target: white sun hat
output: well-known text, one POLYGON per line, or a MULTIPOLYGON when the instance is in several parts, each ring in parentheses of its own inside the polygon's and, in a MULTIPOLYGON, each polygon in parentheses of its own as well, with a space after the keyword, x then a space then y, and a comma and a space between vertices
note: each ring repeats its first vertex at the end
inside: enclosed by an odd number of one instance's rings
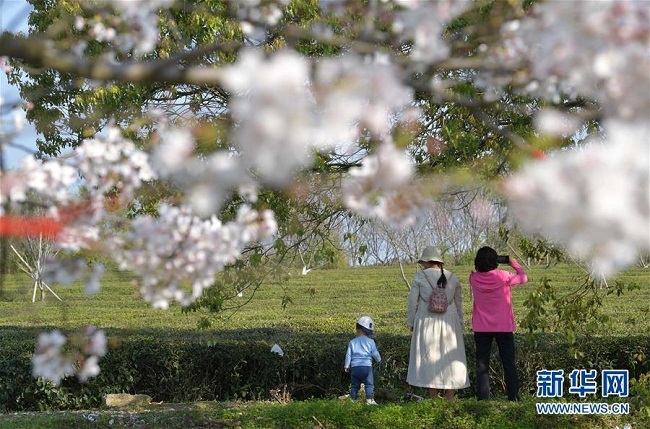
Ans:
POLYGON ((432 246, 428 246, 423 250, 421 258, 417 262, 435 262, 444 263, 440 251, 436 248, 432 246))
POLYGON ((367 335, 373 335, 374 325, 375 325, 373 319, 367 316, 362 316, 357 322, 358 325, 362 327, 363 332, 367 335))

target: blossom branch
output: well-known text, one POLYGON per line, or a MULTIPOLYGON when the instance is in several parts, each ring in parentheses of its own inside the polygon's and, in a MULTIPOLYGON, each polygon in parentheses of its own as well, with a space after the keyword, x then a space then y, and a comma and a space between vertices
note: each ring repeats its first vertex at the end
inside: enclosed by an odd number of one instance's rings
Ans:
POLYGON ((203 85, 219 85, 222 80, 222 72, 218 67, 204 66, 180 67, 173 64, 177 59, 186 58, 202 55, 208 52, 219 50, 218 46, 200 49, 198 53, 190 52, 171 59, 141 61, 129 63, 118 63, 104 58, 100 58, 91 60, 68 53, 53 49, 43 49, 44 40, 33 37, 27 39, 5 32, 0 38, 0 55, 22 60, 34 67, 52 69, 64 73, 71 73, 77 76, 103 81, 117 81, 137 83, 148 82, 158 82, 203 85))

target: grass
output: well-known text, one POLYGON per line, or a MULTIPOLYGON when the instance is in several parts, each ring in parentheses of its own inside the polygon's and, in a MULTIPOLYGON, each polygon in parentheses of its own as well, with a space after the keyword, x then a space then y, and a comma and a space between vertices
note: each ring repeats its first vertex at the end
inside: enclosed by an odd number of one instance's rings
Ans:
POLYGON ((497 401, 479 402, 473 399, 462 400, 450 405, 442 400, 402 403, 389 403, 371 407, 334 399, 300 401, 284 403, 260 402, 205 402, 179 405, 167 404, 153 405, 146 408, 115 410, 108 409, 76 412, 28 413, 0 416, 0 429, 43 428, 184 428, 239 428, 243 429, 264 428, 345 428, 406 429, 429 428, 479 429, 488 428, 511 429, 553 427, 557 429, 593 429, 621 427, 629 423, 633 429, 649 422, 631 416, 583 415, 550 416, 535 414, 534 398, 524 398, 521 403, 501 402, 497 401))
MULTIPOLYGON (((312 271, 307 275, 292 275, 287 282, 269 282, 260 287, 249 304, 238 310, 215 315, 203 311, 181 314, 178 306, 167 310, 154 310, 135 296, 137 289, 131 282, 132 277, 125 273, 109 272, 103 277, 101 293, 92 298, 86 298, 79 284, 69 287, 53 286, 54 291, 64 300, 60 302, 47 292, 45 302, 31 303, 32 289, 31 280, 23 274, 6 275, 0 303, 0 326, 77 328, 88 323, 106 329, 132 330, 149 329, 195 330, 203 319, 209 319, 212 333, 245 329, 278 328, 294 332, 353 333, 354 323, 359 316, 365 314, 372 316, 377 325, 378 335, 384 333, 408 335, 405 319, 408 288, 402 277, 398 267, 365 267, 358 268, 312 271), (282 303, 285 292, 291 300, 284 309, 282 303)), ((639 288, 619 296, 614 294, 604 297, 603 312, 611 317, 611 323, 600 327, 593 334, 625 336, 629 334, 650 331, 650 270, 641 268, 632 268, 609 282, 635 283, 639 288)), ((517 320, 521 320, 526 311, 523 303, 529 292, 545 277, 550 278, 554 290, 560 295, 578 287, 584 273, 577 267, 570 265, 558 265, 550 268, 534 267, 528 270, 529 284, 513 288, 513 303, 517 320)), ((471 331, 471 302, 467 281, 471 266, 448 267, 457 274, 463 286, 465 323, 466 333, 471 331)), ((406 274, 409 281, 415 273, 415 267, 407 267, 406 274)), ((233 304, 243 303, 250 295, 232 300, 233 304)))
MULTIPOLYGON (((305 276, 293 274, 286 283, 270 282, 260 286, 249 304, 239 309, 212 315, 204 311, 182 314, 178 306, 166 311, 152 309, 136 297, 137 288, 131 283, 132 277, 126 273, 108 272, 104 277, 100 294, 88 299, 78 284, 68 288, 52 285, 62 302, 47 293, 44 302, 31 303, 32 286, 29 278, 21 274, 5 276, 0 305, 0 326, 45 329, 55 328, 74 329, 86 324, 93 324, 111 333, 123 335, 149 330, 172 333, 181 331, 207 337, 247 335, 254 339, 255 335, 326 334, 353 334, 355 320, 362 314, 372 315, 377 325, 377 335, 408 335, 405 318, 408 288, 397 267, 366 267, 334 270, 314 270, 305 276), (198 330, 196 326, 207 318, 211 329, 198 330), (285 293, 290 299, 285 309, 282 304, 285 293)), ((534 404, 536 398, 527 397, 520 405, 501 401, 477 402, 472 399, 462 399, 452 406, 442 402, 385 401, 377 407, 367 407, 331 399, 287 402, 168 404, 161 404, 138 410, 112 410, 104 409, 80 412, 28 413, 13 415, 0 415, 0 428, 64 427, 68 428, 137 427, 198 428, 202 427, 279 428, 484 428, 516 428, 539 427, 572 428, 612 428, 629 424, 634 428, 649 424, 649 419, 641 416, 589 416, 583 415, 553 416, 537 415, 534 404)), ((594 331, 595 335, 623 336, 650 332, 650 270, 633 267, 609 282, 635 283, 640 288, 617 295, 604 296, 602 309, 612 320, 594 331)), ((578 286, 584 273, 575 266, 559 265, 548 268, 534 267, 528 270, 529 284, 512 289, 516 319, 521 320, 526 310, 523 303, 529 292, 547 276, 557 294, 567 293, 578 286)), ((467 281, 471 266, 451 266, 463 284, 465 330, 470 333, 471 305, 467 281)), ((410 266, 406 272, 409 282, 415 273, 415 267, 410 266)), ((246 295, 234 303, 244 302, 251 295, 246 295)))

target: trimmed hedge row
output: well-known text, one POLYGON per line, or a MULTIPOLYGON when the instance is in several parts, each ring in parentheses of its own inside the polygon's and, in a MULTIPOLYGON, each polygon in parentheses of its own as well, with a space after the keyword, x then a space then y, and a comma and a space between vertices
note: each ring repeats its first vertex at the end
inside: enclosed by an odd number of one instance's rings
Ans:
MULTIPOLYGON (((121 338, 119 347, 112 350, 100 361, 101 374, 84 385, 72 378, 67 378, 59 388, 32 377, 30 360, 39 330, 22 328, 0 327, 0 412, 94 408, 102 406, 104 395, 110 393, 134 393, 150 395, 154 401, 183 402, 202 400, 270 399, 275 389, 288 393, 294 399, 337 396, 348 392, 349 377, 342 371, 345 349, 351 335, 337 335, 293 333, 270 329, 219 333, 210 337, 194 333, 153 331, 134 334, 108 332, 121 338), (285 350, 285 356, 279 356, 269 351, 276 341, 285 350)), ((603 370, 607 368, 629 369, 631 379, 650 371, 650 336, 589 338, 580 339, 577 345, 585 354, 572 358, 567 343, 557 336, 538 335, 533 343, 517 335, 517 357, 522 390, 534 394, 536 389, 536 371, 540 369, 564 369, 566 374, 576 368, 603 370)), ((384 361, 374 369, 378 396, 383 394, 390 398, 401 398, 409 388, 405 383, 410 339, 406 336, 378 335, 376 341, 384 361)), ((504 394, 499 357, 493 356, 492 393, 497 396, 504 394)), ((466 335, 466 342, 470 380, 474 384, 474 343, 472 335, 466 335)), ((458 393, 461 397, 474 395, 473 387, 458 393)))

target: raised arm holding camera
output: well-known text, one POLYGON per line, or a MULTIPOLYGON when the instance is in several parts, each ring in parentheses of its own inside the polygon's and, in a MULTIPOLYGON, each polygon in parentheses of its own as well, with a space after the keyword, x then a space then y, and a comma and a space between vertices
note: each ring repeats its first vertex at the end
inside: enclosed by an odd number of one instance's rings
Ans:
POLYGON ((526 283, 528 279, 520 264, 511 256, 499 256, 495 250, 486 246, 478 250, 475 260, 475 270, 470 274, 469 281, 474 301, 473 306, 472 325, 476 347, 476 391, 478 400, 488 400, 490 395, 489 378, 490 355, 493 340, 496 340, 499 351, 500 358, 504 371, 508 400, 515 401, 519 399, 519 385, 515 357, 514 333, 516 328, 511 297, 511 287, 517 285, 526 283), (497 268, 499 263, 507 263, 514 269, 515 273, 497 268))

